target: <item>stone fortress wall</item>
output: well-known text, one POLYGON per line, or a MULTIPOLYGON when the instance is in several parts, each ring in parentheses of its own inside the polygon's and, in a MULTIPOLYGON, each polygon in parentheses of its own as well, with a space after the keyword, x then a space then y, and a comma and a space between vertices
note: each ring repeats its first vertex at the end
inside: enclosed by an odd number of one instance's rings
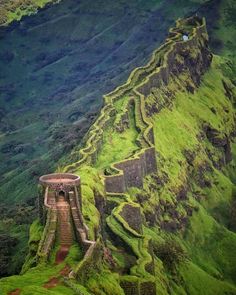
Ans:
POLYGON ((82 164, 91 165, 95 164, 99 152, 103 142, 103 132, 112 121, 116 113, 114 106, 114 102, 129 94, 131 98, 121 115, 115 120, 116 128, 123 130, 121 121, 127 122, 127 110, 132 102, 135 106, 135 120, 136 128, 140 131, 137 145, 141 148, 133 156, 118 163, 111 164, 112 175, 104 176, 105 189, 109 193, 124 193, 128 188, 133 186, 142 187, 143 177, 148 174, 156 171, 156 166, 154 142, 153 128, 151 123, 147 116, 146 112, 145 97, 149 94, 152 87, 159 87, 162 85, 167 85, 172 74, 178 74, 182 71, 187 68, 197 72, 193 73, 192 77, 199 77, 209 66, 212 59, 206 56, 210 54, 207 48, 208 37, 206 27, 205 20, 197 17, 192 17, 187 19, 176 21, 176 28, 171 28, 168 37, 163 45, 154 52, 149 62, 146 66, 137 68, 132 72, 126 83, 116 89, 112 92, 104 96, 104 105, 98 118, 91 128, 87 135, 85 147, 80 150, 80 160, 66 167, 66 172, 75 172, 82 164), (203 55, 196 58, 206 58, 205 67, 198 67, 192 69, 191 61, 181 64, 177 61, 176 56, 188 47, 193 49, 201 47, 203 55), (183 40, 183 34, 188 34, 188 40, 183 40))
MULTIPOLYGON (((44 196, 44 200, 43 204, 39 202, 39 208, 43 208, 40 212, 40 218, 41 222, 45 225, 44 228, 43 234, 41 238, 37 252, 37 258, 38 262, 48 260, 51 251, 55 242, 56 237, 57 219, 57 211, 55 207, 56 206, 51 203, 50 205, 48 201, 49 199, 49 188, 42 188, 44 189, 39 192, 39 197, 40 199, 42 194, 44 196)), ((53 200, 53 196, 51 196, 52 201, 53 200)), ((53 201, 56 202, 56 200, 53 201)))
MULTIPOLYGON (((112 92, 104 96, 104 106, 101 111, 100 115, 87 134, 85 138, 85 147, 80 150, 80 160, 66 167, 65 172, 73 173, 82 165, 94 165, 96 161, 103 142, 103 133, 107 126, 114 121, 116 130, 122 132, 129 126, 128 117, 128 110, 130 106, 134 106, 135 121, 136 129, 140 132, 136 142, 139 148, 132 156, 119 162, 112 164, 110 168, 111 175, 103 175, 105 189, 108 196, 116 198, 121 196, 125 199, 125 192, 130 187, 137 187, 141 188, 143 184, 143 178, 148 174, 155 172, 157 169, 153 127, 151 121, 148 117, 146 98, 153 87, 160 87, 167 85, 172 75, 178 75, 184 70, 188 69, 192 75, 193 82, 198 85, 200 81, 200 77, 207 69, 211 62, 211 58, 208 48, 208 38, 206 27, 205 20, 197 17, 193 17, 183 20, 177 20, 175 28, 170 29, 169 35, 164 44, 154 52, 149 62, 146 66, 135 69, 131 74, 126 83, 116 89, 112 92), (124 97, 127 94, 130 98, 122 113, 117 116, 116 110, 114 106, 114 102, 124 97), (186 54, 186 48, 191 48, 192 52, 200 48, 201 54, 192 59, 188 58, 189 50, 186 54), (180 54, 184 57, 183 61, 179 61, 176 57, 180 54), (187 33, 188 39, 184 41, 182 37, 187 33), (196 66, 194 67, 192 63, 195 58, 196 66)), ((140 252, 134 254, 138 257, 137 265, 132 268, 131 273, 138 279, 131 281, 122 276, 121 280, 121 285, 127 295, 132 294, 156 294, 156 290, 155 283, 153 279, 154 269, 152 256, 148 251, 140 250, 140 252), (148 280, 140 280, 140 276, 145 270, 150 273, 148 280)), ((82 216, 80 208, 76 202, 77 198, 74 199, 70 197, 73 219, 78 235, 78 240, 86 245, 85 248, 86 253, 83 260, 79 264, 74 274, 80 281, 84 281, 89 271, 98 261, 100 256, 98 252, 100 248, 100 241, 86 241, 86 235, 80 231, 82 216)), ((114 222, 123 227, 127 233, 139 239, 140 249, 148 249, 151 247, 150 241, 132 228, 131 229, 132 220, 128 221, 122 213, 127 203, 122 202, 119 206, 114 208, 110 217, 113 218, 113 223, 108 224, 110 228, 115 234, 120 235, 119 231, 113 226, 114 222)), ((48 242, 42 242, 41 249, 43 244, 50 251, 52 241, 54 238, 55 218, 53 209, 49 207, 47 214, 47 219, 44 236, 48 236, 48 242)), ((132 206, 131 202, 128 206, 132 206)))

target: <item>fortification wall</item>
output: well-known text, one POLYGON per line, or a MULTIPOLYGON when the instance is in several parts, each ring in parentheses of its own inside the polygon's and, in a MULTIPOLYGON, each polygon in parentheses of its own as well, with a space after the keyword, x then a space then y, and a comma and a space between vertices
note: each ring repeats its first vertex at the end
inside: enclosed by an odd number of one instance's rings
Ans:
POLYGON ((37 258, 38 262, 46 261, 47 260, 52 249, 55 241, 56 236, 57 218, 57 211, 55 205, 50 205, 48 201, 48 199, 49 191, 47 187, 45 190, 44 199, 44 204, 46 215, 46 224, 44 228, 43 234, 40 241, 37 253, 37 258))
POLYGON ((139 279, 134 277, 131 281, 130 278, 123 277, 122 279, 121 277, 121 282, 120 284, 123 289, 125 293, 125 295, 156 295, 156 286, 155 282, 151 281, 143 280, 143 281, 139 279))
MULTIPOLYGON (((135 121, 136 127, 139 132, 137 143, 140 149, 133 156, 118 163, 111 164, 111 169, 114 175, 104 175, 104 181, 106 192, 115 196, 122 194, 131 186, 142 187, 143 183, 143 177, 148 174, 156 171, 157 167, 154 143, 154 136, 153 127, 146 113, 145 98, 150 92, 151 88, 168 84, 172 74, 181 73, 184 69, 192 67, 190 58, 186 58, 182 64, 176 61, 176 55, 180 53, 184 56, 186 48, 201 48, 202 56, 197 56, 196 60, 201 62, 192 72, 194 83, 198 84, 199 77, 207 68, 210 65, 211 57, 207 48, 207 37, 205 21, 196 17, 181 21, 177 21, 176 28, 171 29, 168 37, 165 43, 159 49, 154 52, 150 61, 146 66, 135 69, 131 74, 126 83, 117 88, 112 92, 104 96, 104 101, 105 105, 101 111, 101 114, 87 134, 85 147, 80 152, 80 160, 72 165, 66 167, 66 172, 73 172, 80 166, 84 164, 91 165, 95 163, 101 146, 103 142, 103 132, 114 118, 115 113, 114 102, 122 98, 126 95, 132 96, 132 98, 135 103, 135 121), (182 40, 185 25, 191 25, 196 26, 188 34, 189 38, 186 42, 182 40)), ((94 266, 94 261, 97 267, 101 256, 101 249, 97 242, 93 242, 88 248, 84 258, 78 266, 74 274, 82 283, 86 279, 89 273, 94 266)), ((141 282, 138 278, 135 282, 122 278, 121 285, 127 294, 156 294, 156 288, 155 283, 150 280, 141 282)), ((153 273, 154 269, 150 257, 147 259, 146 253, 139 253, 140 257, 137 265, 133 267, 132 272, 136 277, 144 273, 139 273, 140 268, 153 273)), ((85 243, 86 238, 86 234, 80 230, 81 224, 76 225, 77 231, 82 243, 85 243)), ((145 249, 149 247, 149 240, 144 238, 145 249)), ((127 120, 125 112, 121 119, 127 120)), ((140 245, 139 249, 141 252, 144 246, 140 245)))
POLYGON ((84 148, 79 151, 80 156, 80 160, 70 165, 65 168, 65 172, 74 172, 78 169, 77 168, 84 164, 89 165, 91 165, 95 163, 97 159, 97 156, 102 145, 103 141, 103 131, 106 129, 115 113, 115 110, 111 103, 109 102, 102 108, 100 116, 98 118, 92 126, 89 131, 87 137, 86 143, 84 148))
MULTIPOLYGON (((153 54, 153 59, 147 66, 142 68, 142 74, 139 69, 129 77, 134 79, 136 84, 133 88, 132 92, 135 102, 135 111, 136 127, 141 131, 138 140, 141 151, 136 153, 135 157, 112 165, 117 175, 105 176, 106 191, 115 196, 119 193, 124 193, 127 188, 131 186, 142 187, 143 177, 148 174, 156 171, 155 148, 153 147, 154 139, 154 135, 153 128, 148 119, 146 114, 145 97, 149 94, 152 87, 159 87, 168 84, 170 78, 172 74, 180 73, 187 68, 191 71, 193 80, 198 86, 198 79, 210 65, 211 60, 211 56, 207 48, 207 38, 205 21, 196 19, 196 27, 190 35, 188 41, 182 41, 182 31, 177 29, 170 30, 170 37, 162 47, 153 54), (198 64, 192 71, 191 59, 186 59, 186 64, 179 65, 175 58, 178 53, 184 53, 187 46, 191 50, 198 48, 201 53, 195 59, 198 64), (145 144, 151 148, 144 149, 145 144), (140 84, 136 83, 140 80, 140 84)), ((145 282, 133 281, 122 279, 121 285, 126 294, 156 294, 156 288, 155 283, 149 280, 145 282)), ((153 261, 145 260, 145 255, 140 257, 136 266, 131 269, 132 274, 139 276, 139 270, 143 268, 154 275, 155 271, 153 261)), ((147 247, 150 247, 149 241, 145 241, 147 247)), ((120 87, 117 92, 122 91, 120 87)), ((115 215, 114 216, 120 221, 120 219, 115 215)), ((114 215, 116 210, 112 210, 114 215)), ((133 83, 129 79, 128 82, 133 83)), ((142 249, 142 245, 138 248, 142 249)), ((126 84, 123 89, 128 85, 126 84)))
MULTIPOLYGON (((176 28, 172 28, 166 41, 159 49, 154 52, 150 61, 146 66, 135 69, 131 74, 126 83, 117 88, 112 92, 104 96, 105 105, 101 112, 101 114, 89 132, 87 142, 85 148, 80 151, 81 156, 81 160, 74 164, 67 167, 67 171, 72 171, 83 164, 91 165, 95 163, 101 146, 103 142, 103 131, 110 122, 115 113, 113 103, 119 99, 130 93, 134 95, 132 99, 135 103, 135 121, 137 130, 140 132, 137 141, 138 146, 142 149, 141 152, 137 152, 135 156, 119 163, 115 163, 111 167, 114 175, 104 176, 105 185, 107 192, 116 192, 122 193, 129 187, 133 186, 142 187, 143 177, 149 173, 156 171, 156 162, 154 154, 154 149, 146 150, 147 147, 153 147, 154 139, 153 127, 147 117, 145 110, 145 96, 149 95, 151 87, 160 87, 163 83, 167 84, 173 71, 177 69, 181 72, 181 68, 176 61, 176 55, 187 47, 191 48, 206 47, 207 35, 205 21, 196 17, 181 21, 177 21, 176 28), (182 37, 184 30, 180 27, 186 25, 196 25, 189 34, 189 39, 183 42, 182 37)), ((209 65, 211 59, 207 56, 209 53, 206 49, 205 54, 202 58, 206 58, 205 66, 198 70, 201 74, 209 65)), ((121 113, 120 120, 127 119, 126 110, 123 115, 121 113)), ((184 67, 190 66, 187 63, 184 67)), ((119 122, 117 124, 120 130, 119 122)))
POLYGON ((120 114, 117 114, 117 116, 114 122, 114 126, 116 130, 116 131, 121 133, 125 131, 128 127, 129 129, 129 112, 130 108, 134 106, 134 99, 131 97, 127 102, 124 107, 124 108, 120 114))
POLYGON ((46 216, 45 212, 46 210, 44 204, 44 198, 45 192, 45 188, 43 188, 43 187, 39 185, 38 188, 38 193, 37 204, 39 219, 41 224, 45 225, 46 223, 46 216))
POLYGON ((146 175, 156 171, 157 167, 156 164, 155 147, 151 147, 149 148, 143 149, 137 154, 132 158, 113 164, 112 167, 117 171, 117 175, 104 176, 105 182, 105 189, 107 193, 123 193, 130 187, 137 187, 141 188, 143 184, 143 179, 146 175))
MULTIPOLYGON (((193 33, 189 37, 189 39, 185 41, 181 40, 182 41, 169 42, 168 50, 167 50, 159 67, 150 75, 144 79, 142 83, 136 88, 137 92, 146 96, 150 93, 150 89, 154 87, 159 88, 163 83, 166 85, 168 84, 170 77, 172 73, 177 74, 181 73, 184 69, 188 68, 192 71, 196 73, 195 77, 196 76, 202 75, 209 66, 211 62, 212 57, 208 48, 207 41, 208 43, 208 36, 207 34, 205 20, 203 19, 199 25, 193 29, 193 33), (185 55, 185 63, 180 66, 176 58, 178 54, 186 54, 186 50, 188 47, 192 52, 197 48, 201 48, 201 55, 195 58, 197 66, 193 68, 191 64, 188 64, 189 59, 185 55), (203 63, 198 62, 199 59, 203 59, 203 63), (196 72, 199 71, 199 73, 196 72)), ((174 34, 178 33, 172 29, 171 33, 174 34)), ((191 22, 191 19, 188 20, 191 22)))
POLYGON ((88 229, 83 220, 83 217, 77 194, 75 192, 70 194, 69 195, 69 199, 72 216, 73 224, 74 224, 75 232, 77 240, 82 247, 83 251, 86 253, 90 247, 91 246, 96 242, 88 240, 88 229))
MULTIPOLYGON (((149 68, 153 69, 155 62, 151 62, 148 68, 143 68, 144 73, 133 75, 134 79, 138 82, 138 77, 142 76, 144 81, 134 87, 133 92, 136 95, 135 100, 136 105, 135 114, 137 129, 145 130, 139 134, 138 143, 140 147, 144 147, 145 145, 153 146, 154 140, 154 135, 153 128, 146 115, 145 109, 145 97, 149 94, 152 87, 159 87, 163 84, 168 84, 172 71, 175 71, 178 67, 178 63, 175 56, 188 47, 193 49, 200 48, 207 48, 207 36, 205 22, 206 21, 196 18, 197 27, 194 28, 187 41, 183 41, 180 37, 182 36, 182 31, 177 29, 172 29, 170 32, 171 39, 167 39, 167 42, 154 54, 153 58, 157 60, 158 58, 158 67, 152 73, 149 68), (161 57, 157 58, 157 53, 162 53, 161 57)), ((153 154, 154 149, 149 150, 145 150, 143 154, 139 154, 136 159, 130 159, 112 165, 116 174, 118 174, 119 178, 116 176, 105 176, 105 186, 107 192, 117 192, 122 193, 129 187, 133 186, 138 187, 142 187, 143 177, 148 174, 157 170, 155 157, 153 154), (116 188, 120 188, 119 192, 116 188), (120 189, 126 189, 123 191, 120 189), (149 151, 147 156, 147 151, 149 151)), ((211 60, 211 56, 208 50, 201 50, 202 54, 197 57, 196 63, 198 64, 192 72, 194 78, 203 74, 205 70, 209 67, 211 60)), ((183 68, 187 68, 191 69, 191 63, 188 63, 188 58, 183 68)), ((189 19, 189 22, 192 23, 193 19, 189 19)), ((180 25, 180 20, 177 24, 180 25)))
POLYGON ((132 275, 132 281, 130 276, 126 278, 126 276, 121 277, 121 286, 124 290, 126 294, 156 294, 156 287, 154 282, 151 276, 155 274, 154 264, 153 257, 153 253, 151 249, 151 239, 143 234, 142 226, 143 222, 141 213, 140 206, 135 203, 129 202, 121 202, 118 207, 114 208, 111 214, 107 219, 107 223, 110 230, 122 240, 123 240, 129 249, 129 251, 132 251, 137 258, 137 263, 131 267, 130 272, 131 277, 132 275), (149 284, 151 288, 145 291, 151 293, 143 293, 145 289, 143 284, 145 280, 146 288, 149 284), (144 276, 148 272, 149 274, 146 280, 139 279, 144 276), (119 228, 122 226, 122 229, 119 228))
POLYGON ((101 243, 100 240, 98 240, 92 244, 87 251, 83 259, 77 266, 75 272, 71 272, 71 276, 75 277, 79 282, 84 283, 85 283, 91 273, 95 271, 99 271, 99 269, 102 259, 102 255, 100 254, 104 251, 102 251, 103 248, 101 243))

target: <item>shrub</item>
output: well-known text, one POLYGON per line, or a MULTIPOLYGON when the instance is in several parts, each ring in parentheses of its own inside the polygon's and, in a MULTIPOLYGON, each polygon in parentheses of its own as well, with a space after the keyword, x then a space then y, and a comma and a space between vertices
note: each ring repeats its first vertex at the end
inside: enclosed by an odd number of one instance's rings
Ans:
POLYGON ((168 239, 163 242, 164 243, 154 245, 154 252, 157 257, 161 259, 165 267, 170 271, 171 271, 175 270, 178 265, 183 262, 187 259, 187 254, 185 251, 177 241, 172 239, 168 239))

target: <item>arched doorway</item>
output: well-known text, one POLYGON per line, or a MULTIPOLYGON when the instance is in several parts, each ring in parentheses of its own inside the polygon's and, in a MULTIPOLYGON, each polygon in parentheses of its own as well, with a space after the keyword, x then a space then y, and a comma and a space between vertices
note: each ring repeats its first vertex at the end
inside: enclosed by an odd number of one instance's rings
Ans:
POLYGON ((58 202, 63 201, 67 201, 66 198, 66 193, 62 190, 58 192, 58 196, 57 201, 60 201, 58 202))

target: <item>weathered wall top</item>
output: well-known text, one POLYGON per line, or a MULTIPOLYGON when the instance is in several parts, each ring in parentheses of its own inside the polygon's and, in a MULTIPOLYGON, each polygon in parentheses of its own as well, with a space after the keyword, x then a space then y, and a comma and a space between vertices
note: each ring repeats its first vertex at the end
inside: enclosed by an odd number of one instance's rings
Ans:
POLYGON ((41 176, 39 180, 40 184, 46 187, 48 187, 56 191, 66 191, 66 192, 70 191, 72 187, 77 186, 80 184, 80 178, 78 175, 67 173, 52 173, 54 174, 50 174, 41 176))

